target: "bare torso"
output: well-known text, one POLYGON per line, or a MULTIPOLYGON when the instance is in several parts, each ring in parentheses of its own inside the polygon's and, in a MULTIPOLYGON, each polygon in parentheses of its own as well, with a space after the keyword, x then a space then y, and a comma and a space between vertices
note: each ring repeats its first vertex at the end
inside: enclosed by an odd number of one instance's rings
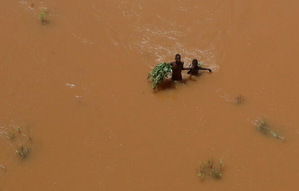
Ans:
POLYGON ((184 68, 183 69, 184 62, 178 62, 174 61, 170 63, 172 66, 172 71, 173 69, 172 76, 172 80, 182 80, 182 77, 181 72, 184 68))

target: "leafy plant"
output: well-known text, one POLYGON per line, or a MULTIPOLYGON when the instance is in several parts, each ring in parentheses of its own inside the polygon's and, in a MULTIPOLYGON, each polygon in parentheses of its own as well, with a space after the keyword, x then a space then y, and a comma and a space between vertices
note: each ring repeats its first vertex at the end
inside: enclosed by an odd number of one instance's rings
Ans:
POLYGON ((155 89, 158 84, 163 82, 164 79, 170 77, 172 74, 172 67, 169 63, 165 63, 165 62, 157 65, 152 71, 148 73, 148 75, 147 79, 149 79, 151 77, 152 84, 152 88, 155 89))

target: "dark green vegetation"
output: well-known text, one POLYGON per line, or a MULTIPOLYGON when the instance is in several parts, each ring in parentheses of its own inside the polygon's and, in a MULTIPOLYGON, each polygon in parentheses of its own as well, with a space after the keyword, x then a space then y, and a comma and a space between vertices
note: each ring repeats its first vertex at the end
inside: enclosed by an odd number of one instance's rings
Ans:
POLYGON ((238 104, 243 103, 245 101, 244 96, 240 95, 235 98, 235 103, 238 104))
POLYGON ((29 148, 23 145, 20 145, 16 152, 18 153, 21 158, 25 158, 29 153, 29 148))
POLYGON ((163 82, 164 79, 170 77, 171 77, 172 73, 172 67, 169 63, 165 63, 165 62, 157 65, 148 75, 147 79, 152 78, 151 80, 152 82, 152 88, 155 89, 158 84, 163 82))
POLYGON ((272 137, 281 139, 285 140, 284 137, 280 136, 280 134, 276 131, 271 128, 270 127, 267 121, 263 119, 257 119, 254 124, 261 133, 267 136, 272 135, 272 137))
POLYGON ((213 158, 212 158, 205 162, 199 162, 200 164, 199 169, 197 169, 197 176, 203 179, 207 177, 212 177, 216 179, 218 179, 222 177, 223 166, 224 164, 222 159, 220 159, 219 163, 216 163, 215 165, 213 158))

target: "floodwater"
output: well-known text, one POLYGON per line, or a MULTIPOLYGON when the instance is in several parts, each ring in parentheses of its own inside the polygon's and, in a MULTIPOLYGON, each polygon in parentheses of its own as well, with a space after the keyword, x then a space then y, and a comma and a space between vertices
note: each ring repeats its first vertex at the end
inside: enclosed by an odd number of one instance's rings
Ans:
POLYGON ((7 191, 28 190, 32 191, 49 190, 110 190, 178 191, 187 190, 262 190, 298 190, 299 166, 299 122, 298 117, 299 93, 298 56, 299 32, 298 17, 299 1, 274 1, 217 0, 213 1, 181 0, 158 1, 154 0, 112 0, 60 1, 56 0, 42 1, 10 1, 0 0, 0 106, 0 190, 7 191), (166 81, 153 92, 151 82, 146 79, 148 72, 159 63, 172 61, 178 52, 187 67, 195 57, 206 67, 212 68, 213 73, 203 72, 197 76, 190 76, 183 70, 183 82, 166 81), (206 161, 212 158, 215 162, 223 159, 222 177, 217 180, 207 176, 203 180, 197 176, 200 161, 206 161), (257 119, 265 120, 283 139, 263 135, 254 124, 257 119), (15 152, 20 145, 30 147, 29 155, 23 159, 15 152), (40 7, 48 8, 45 18, 48 22, 44 26, 39 19, 40 7), (240 95, 244 96, 244 102, 236 105, 235 98, 240 95))

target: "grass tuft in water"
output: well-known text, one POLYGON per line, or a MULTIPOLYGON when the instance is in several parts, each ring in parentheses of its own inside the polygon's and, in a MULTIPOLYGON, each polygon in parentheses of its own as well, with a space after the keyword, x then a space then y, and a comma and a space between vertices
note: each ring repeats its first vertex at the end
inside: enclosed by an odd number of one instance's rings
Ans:
POLYGON ((281 136, 280 135, 277 131, 271 131, 271 133, 274 138, 278 138, 284 140, 285 140, 285 138, 281 136))
POLYGON ((152 82, 152 89, 155 89, 158 84, 163 82, 164 79, 170 77, 172 74, 172 67, 169 63, 165 63, 165 62, 157 65, 148 75, 147 79, 152 78, 151 80, 152 82))
POLYGON ((245 100, 243 95, 240 95, 235 98, 235 102, 236 104, 240 104, 244 102, 245 100))
POLYGON ((265 135, 269 135, 275 138, 278 138, 284 140, 286 139, 280 135, 277 131, 273 130, 270 127, 267 121, 262 119, 257 119, 254 124, 260 132, 261 132, 265 135))
POLYGON ((269 131, 269 126, 266 120, 261 119, 257 119, 255 122, 255 125, 259 131, 266 135, 267 134, 269 134, 270 130, 269 131))
POLYGON ((44 25, 48 23, 48 20, 46 18, 46 14, 48 13, 48 9, 44 7, 41 7, 40 10, 39 18, 42 24, 44 25))
POLYGON ((212 177, 216 179, 218 179, 222 177, 223 165, 224 163, 222 158, 215 166, 213 159, 214 158, 210 159, 206 162, 199 162, 199 169, 197 169, 197 176, 203 179, 206 177, 212 177))
POLYGON ((29 148, 23 145, 20 145, 16 152, 18 153, 21 158, 25 158, 29 153, 29 148))

